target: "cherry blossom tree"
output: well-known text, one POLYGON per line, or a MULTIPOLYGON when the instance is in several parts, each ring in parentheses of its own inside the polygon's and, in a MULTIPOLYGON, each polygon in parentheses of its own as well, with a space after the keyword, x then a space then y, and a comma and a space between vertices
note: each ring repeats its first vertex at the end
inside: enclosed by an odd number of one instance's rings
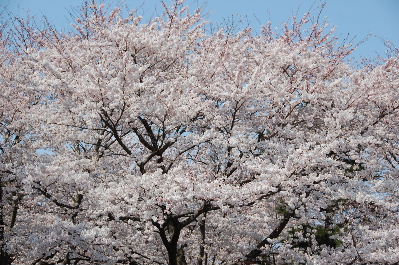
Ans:
POLYGON ((20 24, 15 26, 15 32, 24 33, 11 35, 7 33, 7 25, 3 25, 0 30, 0 162, 0 264, 11 264, 14 255, 10 255, 10 243, 14 240, 25 240, 15 231, 17 223, 20 227, 25 227, 25 231, 29 229, 26 225, 17 221, 19 216, 29 194, 25 188, 26 175, 27 175, 26 166, 30 163, 34 163, 37 148, 34 144, 36 140, 33 129, 35 125, 31 121, 29 114, 32 107, 39 102, 40 96, 35 89, 31 89, 33 84, 28 76, 36 70, 23 62, 24 49, 33 47, 36 43, 37 38, 33 35, 27 36, 31 29, 26 23, 19 20, 20 24), (17 43, 15 39, 18 39, 18 45, 13 45, 17 43))
POLYGON ((171 6, 165 6, 164 15, 146 22, 134 13, 124 17, 119 9, 109 12, 101 5, 85 5, 72 33, 60 33, 53 29, 30 35, 33 44, 14 52, 3 45, 0 108, 2 126, 1 133, 2 185, 1 224, 2 255, 6 254, 11 264, 199 264, 399 264, 398 191, 399 57, 392 57, 377 65, 368 65, 358 70, 345 61, 353 49, 340 44, 326 25, 312 22, 309 14, 288 24, 282 34, 276 34, 267 24, 260 35, 254 35, 249 28, 235 34, 222 30, 209 34, 199 11, 190 12, 179 0, 171 6), (7 181, 19 184, 4 185, 7 181))

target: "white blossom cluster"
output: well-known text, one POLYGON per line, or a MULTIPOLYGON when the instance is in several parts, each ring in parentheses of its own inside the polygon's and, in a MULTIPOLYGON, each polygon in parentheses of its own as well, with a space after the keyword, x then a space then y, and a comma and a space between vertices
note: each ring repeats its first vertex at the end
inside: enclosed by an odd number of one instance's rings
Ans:
POLYGON ((399 264, 399 57, 392 57, 379 64, 355 68, 344 61, 352 50, 350 46, 338 46, 332 32, 322 25, 310 24, 308 15, 292 23, 282 34, 276 34, 266 25, 260 35, 254 35, 249 28, 235 34, 222 30, 206 33, 206 24, 199 12, 191 12, 176 0, 174 5, 165 8, 164 15, 145 24, 140 16, 123 17, 118 9, 108 14, 102 6, 86 6, 72 33, 62 34, 52 29, 39 31, 21 23, 19 42, 11 44, 2 36, 0 59, 0 235, 2 264, 97 264, 164 265, 249 264, 399 264))

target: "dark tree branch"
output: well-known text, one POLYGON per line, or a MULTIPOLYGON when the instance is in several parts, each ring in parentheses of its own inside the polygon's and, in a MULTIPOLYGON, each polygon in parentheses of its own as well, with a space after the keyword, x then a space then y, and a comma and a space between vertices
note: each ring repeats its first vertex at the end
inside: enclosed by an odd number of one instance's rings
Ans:
POLYGON ((151 151, 155 151, 155 150, 152 145, 149 144, 142 135, 137 128, 133 127, 132 128, 132 129, 138 138, 141 143, 148 149, 151 151))
POLYGON ((18 195, 17 197, 18 198, 14 200, 13 210, 12 211, 10 224, 10 228, 13 228, 16 222, 17 214, 19 208, 19 204, 22 197, 22 195, 18 195))
POLYGON ((143 118, 139 116, 138 118, 143 125, 147 133, 147 134, 150 138, 152 145, 152 146, 154 150, 158 150, 159 149, 158 146, 157 139, 154 134, 151 127, 146 119, 143 118))
POLYGON ((39 182, 35 181, 36 186, 34 186, 32 187, 41 193, 41 194, 58 206, 62 208, 65 208, 73 210, 79 208, 81 201, 81 199, 72 206, 68 204, 63 203, 54 198, 50 193, 48 193, 47 189, 41 186, 41 185, 39 182))
POLYGON ((278 237, 282 232, 283 231, 290 220, 294 215, 294 214, 293 210, 292 212, 286 213, 283 218, 280 222, 278 226, 263 240, 257 244, 255 248, 248 253, 245 257, 246 261, 252 261, 256 260, 256 258, 260 256, 262 252, 261 248, 265 246, 266 245, 270 244, 269 241, 270 239, 274 239, 278 237))
POLYGON ((119 135, 115 125, 110 118, 108 114, 105 110, 102 110, 100 116, 101 119, 105 124, 112 132, 112 133, 116 140, 125 152, 129 155, 133 154, 132 153, 130 149, 124 144, 120 136, 119 135))

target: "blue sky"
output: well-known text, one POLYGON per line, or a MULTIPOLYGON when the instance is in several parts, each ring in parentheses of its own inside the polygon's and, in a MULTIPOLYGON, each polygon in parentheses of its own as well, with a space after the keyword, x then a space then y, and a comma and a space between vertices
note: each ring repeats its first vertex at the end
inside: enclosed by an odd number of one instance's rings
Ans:
MULTIPOLYGON (((399 0, 327 0, 322 17, 328 20, 329 24, 335 26, 337 36, 344 38, 349 34, 350 39, 355 38, 355 42, 367 41, 362 43, 355 54, 354 58, 384 56, 386 49, 384 45, 385 40, 392 41, 396 47, 399 47, 399 0)), ((196 0, 187 0, 190 8, 202 7, 207 20, 215 24, 219 24, 234 17, 244 19, 255 29, 259 29, 261 25, 269 21, 272 22, 274 28, 280 28, 287 19, 294 15, 301 16, 311 9, 316 11, 323 1, 317 0, 196 0)), ((23 16, 29 12, 32 15, 40 17, 44 15, 59 29, 69 29, 71 22, 68 12, 78 7, 84 0, 0 0, 0 6, 13 14, 23 16)), ((163 11, 159 0, 108 0, 107 3, 119 3, 124 4, 131 8, 138 8, 140 14, 147 18, 155 16, 163 11)), ((4 20, 7 16, 3 11, 2 15, 4 20)))

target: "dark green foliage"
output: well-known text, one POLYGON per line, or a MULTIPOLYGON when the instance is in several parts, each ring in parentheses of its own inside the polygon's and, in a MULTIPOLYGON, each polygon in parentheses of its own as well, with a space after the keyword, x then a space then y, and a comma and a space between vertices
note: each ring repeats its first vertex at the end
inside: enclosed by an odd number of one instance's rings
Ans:
POLYGON ((315 236, 316 240, 319 245, 325 245, 334 248, 341 246, 342 246, 342 242, 341 240, 332 238, 332 237, 340 234, 342 229, 337 226, 330 228, 321 227, 321 226, 315 228, 315 236))
POLYGON ((293 245, 296 248, 306 249, 312 246, 311 235, 314 235, 316 241, 319 246, 324 245, 329 247, 336 248, 342 246, 342 241, 334 237, 341 235, 343 227, 339 225, 332 226, 328 227, 324 226, 315 226, 313 227, 309 225, 302 225, 292 229, 288 232, 291 235, 294 242, 293 245), (303 239, 299 240, 299 237, 295 235, 299 232, 303 235, 303 239))

